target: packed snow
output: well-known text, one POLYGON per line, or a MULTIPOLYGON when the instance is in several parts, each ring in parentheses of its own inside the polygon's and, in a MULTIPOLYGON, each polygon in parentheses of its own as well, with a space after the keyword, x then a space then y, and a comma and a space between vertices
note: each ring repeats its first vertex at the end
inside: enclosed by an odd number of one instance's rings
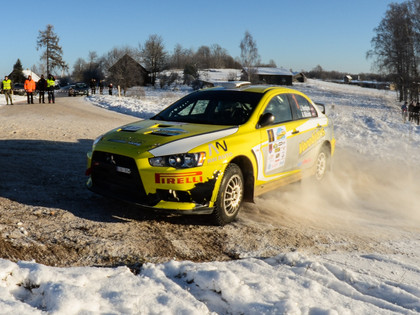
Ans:
MULTIPOLYGON (((408 223, 401 228, 401 236, 387 240, 384 245, 390 253, 354 251, 332 252, 317 255, 300 251, 281 253, 271 258, 250 257, 248 252, 242 259, 225 262, 194 263, 189 261, 171 261, 160 264, 144 263, 138 274, 127 267, 107 268, 86 267, 56 268, 25 261, 15 262, 0 259, 0 314, 233 314, 420 314, 420 194, 417 175, 420 156, 420 127, 403 121, 395 92, 310 80, 306 83, 295 84, 293 88, 303 91, 315 101, 326 104, 327 112, 334 123, 338 152, 350 152, 355 156, 362 156, 373 165, 400 165, 395 178, 384 177, 381 191, 367 191, 365 200, 350 200, 352 206, 365 211, 375 211, 386 217, 397 208, 408 223), (395 195, 393 202, 381 203, 380 199, 387 198, 391 190, 395 195)), ((191 90, 170 91, 145 88, 130 97, 94 95, 87 98, 92 104, 142 118, 148 118, 191 90)), ((331 188, 331 192, 348 199, 347 186, 342 184, 331 188)))

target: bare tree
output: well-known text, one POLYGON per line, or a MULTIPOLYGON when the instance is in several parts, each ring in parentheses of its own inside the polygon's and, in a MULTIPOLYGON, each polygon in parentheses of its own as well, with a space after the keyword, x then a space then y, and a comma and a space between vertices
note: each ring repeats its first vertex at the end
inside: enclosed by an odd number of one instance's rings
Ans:
POLYGON ((246 73, 247 73, 248 81, 253 81, 253 76, 255 72, 255 67, 259 62, 260 58, 258 52, 257 45, 249 31, 246 31, 244 37, 240 43, 241 55, 241 59, 242 65, 245 69, 246 73))
POLYGON ((82 58, 78 58, 74 64, 73 67, 73 71, 72 76, 75 81, 84 81, 84 71, 85 71, 87 67, 86 64, 87 64, 85 60, 82 58))
POLYGON ((45 31, 39 31, 37 42, 37 50, 42 48, 46 48, 40 59, 46 61, 46 68, 48 73, 51 73, 55 68, 59 68, 63 70, 69 69, 68 68, 67 64, 63 61, 62 56, 63 53, 62 48, 59 44, 59 37, 55 34, 53 25, 48 24, 45 31))
POLYGON ((375 28, 376 36, 371 40, 372 48, 367 54, 368 58, 376 58, 375 64, 379 71, 391 73, 397 86, 400 97, 400 101, 412 98, 418 99, 418 85, 416 82, 418 79, 418 53, 416 56, 416 40, 417 36, 413 22, 415 18, 409 2, 405 2, 400 4, 394 3, 390 4, 385 16, 382 20, 377 28, 375 28))
POLYGON ((218 68, 224 68, 225 66, 225 62, 227 54, 228 56, 227 50, 223 48, 219 45, 217 44, 213 44, 210 48, 211 63, 211 67, 218 68))
POLYGON ((165 68, 167 60, 167 54, 164 48, 163 41, 161 37, 155 34, 149 36, 148 40, 145 42, 144 46, 141 50, 142 55, 146 68, 151 74, 151 82, 154 86, 157 77, 157 73, 161 71, 165 68))
POLYGON ((194 52, 190 49, 185 49, 179 44, 177 44, 174 49, 172 55, 168 58, 169 60, 169 64, 171 68, 179 69, 183 69, 184 68, 186 64, 190 63, 193 58, 194 52))
POLYGON ((200 70, 209 68, 210 66, 210 60, 211 54, 210 49, 208 46, 202 45, 204 46, 200 46, 194 56, 195 62, 195 63, 200 70))

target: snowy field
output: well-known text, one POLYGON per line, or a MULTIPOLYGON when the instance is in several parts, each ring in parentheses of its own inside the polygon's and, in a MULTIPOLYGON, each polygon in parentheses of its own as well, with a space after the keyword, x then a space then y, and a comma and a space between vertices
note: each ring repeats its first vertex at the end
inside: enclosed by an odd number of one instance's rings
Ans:
MULTIPOLYGON (((193 263, 188 261, 172 261, 162 264, 145 264, 138 275, 133 273, 126 267, 110 268, 80 267, 68 268, 47 267, 33 262, 13 262, 0 259, 0 314, 250 314, 420 314, 420 194, 419 183, 420 141, 420 127, 402 122, 399 105, 394 92, 376 90, 309 80, 307 83, 295 84, 293 88, 303 91, 315 101, 324 103, 335 126, 338 158, 346 151, 367 161, 362 167, 391 166, 377 178, 365 177, 363 181, 375 181, 377 190, 367 190, 365 200, 355 200, 348 188, 341 169, 340 185, 331 188, 332 193, 349 199, 349 204, 361 211, 376 211, 384 216, 395 215, 396 209, 407 222, 401 229, 401 236, 388 239, 383 246, 389 248, 389 253, 363 252, 358 250, 315 255, 303 252, 280 253, 272 258, 246 257, 235 261, 225 262, 193 263)), ((116 96, 97 95, 86 98, 94 104, 112 110, 127 113, 140 118, 148 118, 189 91, 165 91, 146 89, 144 95, 137 98, 120 98, 116 96)), ((5 104, 1 95, 0 106, 5 104)), ((392 234, 398 234, 394 226, 392 234)))

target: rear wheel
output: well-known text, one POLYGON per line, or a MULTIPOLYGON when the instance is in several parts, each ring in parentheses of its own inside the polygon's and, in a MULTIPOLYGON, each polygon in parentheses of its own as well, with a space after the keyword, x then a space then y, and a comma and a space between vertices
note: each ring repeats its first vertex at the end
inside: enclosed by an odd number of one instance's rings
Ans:
POLYGON ((235 164, 229 164, 225 171, 219 190, 214 210, 211 216, 215 224, 220 225, 224 225, 231 222, 235 220, 240 209, 242 203, 244 191, 243 180, 243 176, 240 168, 235 164))
POLYGON ((328 148, 325 146, 323 146, 318 154, 315 165, 315 179, 318 181, 323 181, 326 176, 330 166, 330 154, 328 148))

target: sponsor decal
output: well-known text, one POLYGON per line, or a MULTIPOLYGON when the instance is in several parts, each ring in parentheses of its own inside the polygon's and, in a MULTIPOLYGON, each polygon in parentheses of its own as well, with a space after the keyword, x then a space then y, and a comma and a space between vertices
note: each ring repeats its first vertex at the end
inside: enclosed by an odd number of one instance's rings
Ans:
POLYGON ((266 159, 266 172, 273 171, 271 170, 277 169, 285 165, 287 149, 286 134, 286 126, 281 126, 276 128, 270 129, 267 130, 269 143, 268 144, 268 151, 266 159))
POLYGON ((195 172, 171 173, 155 173, 155 183, 158 184, 185 184, 202 183, 203 181, 202 171, 197 171, 195 172))
POLYGON ((299 154, 301 154, 303 153, 316 143, 317 141, 325 136, 325 132, 324 127, 313 132, 311 136, 306 140, 299 143, 299 154))
POLYGON ((274 142, 275 140, 274 132, 273 129, 268 129, 267 131, 268 137, 268 141, 270 142, 274 142))
POLYGON ((222 152, 227 152, 228 150, 227 144, 226 143, 224 139, 223 142, 215 142, 215 144, 211 143, 209 143, 209 156, 208 163, 212 163, 218 161, 224 160, 234 155, 233 154, 232 152, 224 153, 222 152), (216 156, 212 157, 211 157, 213 154, 213 150, 216 156))
POLYGON ((231 152, 229 152, 224 154, 211 158, 208 159, 208 163, 211 163, 223 160, 225 160, 233 156, 233 153, 231 152))
POLYGON ((214 143, 216 144, 210 143, 209 144, 209 156, 212 156, 213 149, 217 155, 220 153, 219 149, 223 150, 225 153, 228 150, 227 145, 224 139, 222 143, 218 142, 214 143))
POLYGON ((308 164, 312 162, 312 159, 304 159, 304 160, 298 163, 298 167, 302 167, 304 165, 308 164))

